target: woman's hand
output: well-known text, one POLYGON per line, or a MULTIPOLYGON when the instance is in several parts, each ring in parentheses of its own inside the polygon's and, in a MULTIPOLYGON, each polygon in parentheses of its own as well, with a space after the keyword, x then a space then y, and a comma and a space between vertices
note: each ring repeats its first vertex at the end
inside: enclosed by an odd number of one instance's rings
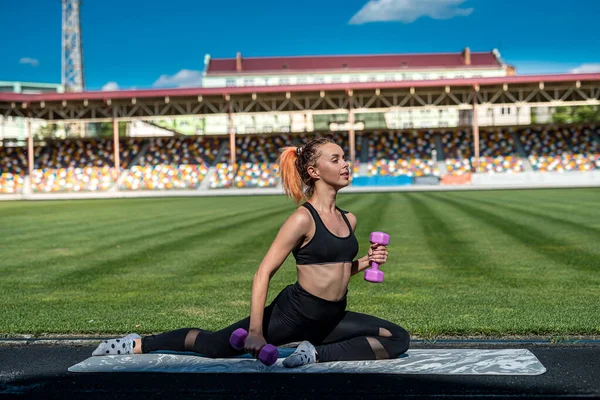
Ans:
POLYGON ((250 333, 246 339, 244 349, 248 351, 252 356, 253 358, 257 359, 261 349, 267 344, 263 335, 261 334, 256 334, 250 333))
POLYGON ((371 245, 368 251, 368 255, 369 263, 374 262, 380 265, 384 264, 387 260, 388 253, 386 246, 381 245, 377 244, 371 244, 371 245))

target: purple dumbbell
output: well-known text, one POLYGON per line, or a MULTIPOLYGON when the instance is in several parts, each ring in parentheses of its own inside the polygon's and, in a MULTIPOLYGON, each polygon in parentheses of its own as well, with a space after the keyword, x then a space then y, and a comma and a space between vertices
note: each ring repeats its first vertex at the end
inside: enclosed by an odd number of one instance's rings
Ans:
MULTIPOLYGON (((268 344, 260 349, 258 358, 263 364, 269 366, 275 363, 279 356, 279 351, 277 347, 270 344, 268 344)), ((244 349, 246 339, 248 336, 248 332, 242 328, 237 328, 232 334, 230 338, 230 343, 235 350, 240 350, 244 349)))
MULTIPOLYGON (((364 275, 364 280, 375 283, 381 283, 384 279, 384 272, 378 269, 379 265, 375 262, 371 262, 371 268, 366 269, 364 275)), ((381 232, 372 232, 370 236, 370 242, 373 244, 377 244, 385 246, 389 244, 390 237, 388 234, 381 232)))

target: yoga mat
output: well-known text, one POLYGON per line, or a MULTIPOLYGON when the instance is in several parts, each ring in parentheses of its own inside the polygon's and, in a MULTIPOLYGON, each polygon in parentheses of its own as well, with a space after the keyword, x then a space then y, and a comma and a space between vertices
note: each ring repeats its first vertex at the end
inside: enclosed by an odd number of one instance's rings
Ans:
POLYGON ((282 365, 283 358, 295 349, 281 349, 280 357, 276 363, 270 366, 266 366, 256 360, 249 357, 213 359, 187 353, 159 352, 136 355, 115 355, 91 357, 70 367, 68 372, 152 372, 175 373, 257 373, 261 372, 274 373, 364 373, 391 374, 432 374, 457 375, 542 375, 546 370, 533 353, 526 349, 504 349, 492 350, 470 349, 421 349, 409 350, 399 358, 387 360, 361 361, 340 361, 311 364, 294 368, 287 368, 282 365))

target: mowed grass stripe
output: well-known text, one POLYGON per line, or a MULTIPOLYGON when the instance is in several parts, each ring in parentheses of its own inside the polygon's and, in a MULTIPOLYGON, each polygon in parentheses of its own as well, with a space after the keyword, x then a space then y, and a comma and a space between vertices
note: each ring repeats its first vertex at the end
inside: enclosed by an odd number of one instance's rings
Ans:
MULTIPOLYGON (((89 216, 103 216, 92 220, 128 218, 135 214, 143 221, 168 212, 173 218, 142 230, 134 227, 137 222, 121 227, 123 236, 108 237, 109 233, 121 233, 101 228, 91 230, 84 240, 75 241, 87 255, 33 271, 23 270, 0 280, 0 333, 100 333, 109 335, 134 332, 145 334, 186 327, 216 330, 248 315, 253 275, 285 218, 294 211, 295 205, 281 196, 258 197, 111 201, 95 201, 89 216), (224 225, 228 228, 216 236, 206 235, 186 242, 184 237, 195 232, 191 227, 181 236, 176 232, 154 235, 158 231, 166 231, 197 218, 208 209, 214 211, 215 220, 200 229, 224 225), (224 216, 250 209, 272 212, 263 218, 233 226, 233 218, 224 216), (130 241, 113 254, 111 249, 95 254, 91 253, 95 248, 130 241), (117 264, 101 267, 103 252, 114 256, 117 264), (171 247, 162 249, 163 239, 174 241, 171 247), (76 274, 82 268, 83 277, 76 274)), ((595 304, 600 302, 600 281, 596 273, 567 267, 562 260, 534 251, 518 238, 499 229, 494 221, 482 220, 482 215, 469 214, 435 195, 420 193, 342 194, 338 198, 338 206, 355 214, 358 219, 357 237, 361 248, 358 257, 366 252, 370 231, 381 230, 391 234, 390 257, 382 269, 387 274, 384 283, 379 285, 368 283, 361 276, 351 279, 349 309, 393 321, 407 328, 413 336, 542 334, 546 335, 599 334, 600 330, 595 304), (447 258, 435 245, 457 252, 447 258), (479 269, 496 269, 491 276, 481 273, 479 269), (449 234, 436 229, 438 220, 449 234)), ((561 231, 555 240, 570 236, 580 239, 586 249, 596 240, 589 231, 576 229, 580 222, 595 228, 600 217, 591 215, 587 221, 578 215, 560 214, 535 206, 549 200, 547 191, 531 197, 530 204, 537 216, 526 216, 527 202, 521 207, 510 198, 523 202, 522 191, 449 193, 450 199, 502 216, 507 228, 516 229, 525 222, 545 232, 561 231), (544 213, 573 222, 565 224, 543 218, 544 213), (520 212, 492 205, 495 200, 524 211, 520 212)), ((269 285, 268 302, 296 278, 294 259, 290 255, 269 285)), ((61 217, 74 221, 85 221, 86 206, 81 201, 80 208, 70 204, 71 215, 60 205, 61 217)), ((588 191, 568 191, 559 200, 578 204, 578 197, 588 201, 588 191)), ((41 233, 49 222, 52 209, 46 207, 38 224, 41 233)), ((4 260, 14 265, 21 256, 15 254, 4 260)), ((27 204, 23 203, 22 213, 27 216, 27 204)), ((48 244, 52 238, 39 240, 48 244)))
POLYGON ((584 271, 597 271, 600 264, 600 257, 596 254, 586 251, 580 246, 570 245, 563 241, 556 239, 551 235, 542 230, 534 228, 533 226, 512 220, 514 216, 505 214, 499 215, 496 207, 484 206, 472 206, 477 202, 470 202, 462 201, 449 194, 443 196, 438 194, 431 194, 431 196, 442 201, 466 215, 477 218, 487 225, 492 227, 517 240, 534 252, 544 256, 550 261, 559 261, 566 267, 578 269, 584 271))
MULTIPOLYGON (((470 199, 470 201, 491 201, 497 204, 519 206, 523 208, 531 209, 543 214, 548 213, 554 215, 568 215, 570 220, 575 222, 579 221, 590 222, 596 221, 596 227, 600 223, 598 205, 600 202, 600 190, 591 189, 597 193, 597 200, 594 202, 587 202, 582 199, 583 190, 577 189, 566 189, 563 194, 562 190, 547 191, 549 190, 516 191, 512 191, 512 197, 507 197, 507 192, 500 192, 492 191, 480 192, 475 196, 466 196, 465 199, 470 199)), ((461 193, 454 193, 458 199, 461 197, 461 193)))
POLYGON ((134 237, 127 241, 130 245, 117 254, 111 255, 102 260, 87 263, 76 270, 58 276, 54 282, 57 286, 88 283, 104 276, 109 277, 130 268, 150 267, 152 263, 161 261, 162 259, 177 256, 177 254, 186 251, 192 243, 198 246, 206 246, 206 240, 214 240, 229 235, 227 242, 235 244, 237 237, 231 236, 232 230, 244 232, 243 227, 288 212, 288 206, 282 206, 259 212, 255 211, 247 212, 240 212, 228 215, 221 215, 201 222, 195 221, 180 227, 173 227, 166 231, 134 237), (158 238, 159 244, 147 239, 158 238))
POLYGON ((361 257, 367 253, 370 243, 369 241, 370 233, 374 231, 386 231, 386 227, 382 220, 384 214, 389 206, 391 197, 388 194, 384 193, 378 196, 366 196, 359 194, 346 195, 346 199, 344 203, 345 207, 339 207, 353 213, 357 220, 357 224, 355 234, 359 244, 359 253, 356 257, 361 257))
POLYGON ((492 191, 486 198, 497 200, 505 198, 507 202, 520 204, 529 205, 542 211, 554 211, 563 214, 567 213, 579 216, 595 218, 599 216, 598 207, 600 200, 600 189, 594 188, 587 189, 564 189, 522 190, 516 191, 512 197, 499 196, 494 196, 492 191))
MULTIPOLYGON (((197 220, 188 215, 178 215, 174 213, 170 221, 158 221, 154 224, 152 215, 138 215, 138 219, 148 223, 147 229, 139 230, 137 225, 124 227, 119 233, 112 232, 110 236, 99 234, 94 228, 87 233, 85 237, 103 237, 98 243, 90 240, 80 247, 79 251, 75 251, 69 254, 50 256, 44 256, 40 259, 31 261, 26 259, 21 263, 10 265, 7 272, 26 267, 28 271, 34 271, 41 268, 46 269, 54 265, 62 266, 70 261, 79 262, 87 257, 105 259, 109 253, 120 253, 128 250, 128 246, 135 245, 142 245, 148 241, 154 239, 161 241, 173 234, 182 235, 190 231, 195 232, 199 225, 217 223, 225 219, 245 214, 257 210, 260 206, 255 209, 237 209, 224 215, 217 210, 208 211, 204 214, 199 214, 197 220), (155 226, 165 226, 169 227, 166 229, 156 229, 155 226)), ((60 243, 60 247, 73 245, 71 242, 60 243)))
MULTIPOLYGON (((194 258, 194 262, 189 268, 178 272, 178 276, 182 277, 208 266, 208 272, 202 272, 202 280, 221 288, 223 275, 228 277, 228 286, 243 291, 244 295, 251 296, 251 280, 284 222, 295 210, 287 208, 280 213, 272 213, 266 218, 262 218, 217 239, 216 244, 211 241, 206 243, 206 250, 199 248, 194 258), (228 237, 236 238, 229 242, 228 237)), ((290 284, 295 277, 295 263, 293 257, 290 253, 286 261, 288 267, 285 273, 286 277, 281 280, 282 267, 275 275, 282 284, 290 284)), ((351 208, 353 204, 357 202, 360 198, 353 198, 345 201, 345 206, 351 208)))
MULTIPOLYGON (((56 217, 51 220, 44 219, 34 220, 28 223, 23 224, 22 227, 28 227, 26 231, 22 230, 17 233, 11 233, 7 238, 9 244, 18 243, 29 242, 55 235, 67 236, 72 239, 78 234, 84 234, 105 229, 111 232, 117 232, 122 231, 125 226, 127 230, 136 230, 145 228, 154 225, 159 225, 165 222, 169 222, 176 218, 185 219, 187 216, 170 213, 151 214, 151 218, 144 219, 139 215, 135 213, 128 213, 126 217, 122 216, 112 220, 102 216, 91 215, 84 211, 84 215, 80 215, 62 216, 67 222, 56 221, 56 217), (48 228, 46 232, 40 232, 38 225, 40 223, 46 223, 48 228), (130 228, 130 224, 136 225, 130 228)), ((7 224, 6 230, 17 228, 15 224, 7 224)), ((206 211, 205 215, 211 213, 206 211)))
POLYGON ((504 210, 509 214, 516 214, 528 218, 535 218, 544 222, 549 222, 555 225, 562 231, 576 230, 586 234, 593 238, 600 241, 600 227, 596 228, 580 222, 575 222, 572 214, 570 219, 560 218, 555 215, 565 215, 565 213, 543 212, 534 211, 534 205, 519 205, 502 203, 495 201, 480 199, 478 201, 479 204, 486 204, 498 209, 504 210))
MULTIPOLYGON (((454 232, 449 236, 436 232, 437 223, 432 223, 426 234, 437 237, 428 241, 434 253, 437 245, 444 248, 450 246, 448 252, 456 252, 457 261, 466 254, 474 252, 486 256, 481 261, 498 270, 496 279, 491 280, 467 269, 461 270, 462 260, 451 269, 459 274, 454 277, 446 277, 444 271, 421 275, 421 279, 408 275, 404 287, 409 299, 416 298, 413 306, 430 318, 432 314, 439 318, 433 325, 419 314, 414 315, 418 329, 431 335, 440 334, 460 335, 476 332, 484 334, 494 333, 507 334, 545 334, 554 330, 595 330, 591 323, 592 307, 580 306, 599 296, 593 292, 587 291, 580 296, 581 282, 579 274, 570 270, 558 270, 565 276, 558 276, 557 272, 547 273, 547 263, 539 261, 536 255, 523 248, 508 235, 498 235, 493 226, 484 224, 472 215, 461 215, 443 203, 434 205, 441 220, 455 232, 468 232, 469 249, 453 248, 446 240, 454 241, 454 232), (417 301, 424 294, 431 294, 431 304, 417 301), (562 299, 561 304, 554 301, 558 298, 562 299), (423 281, 423 275, 431 278, 423 281)), ((412 205, 429 204, 431 194, 405 194, 416 198, 412 205)), ((462 200, 469 203, 478 203, 478 194, 474 193, 462 200)), ((406 315, 406 308, 388 300, 389 305, 398 309, 399 313, 406 315)), ((439 259, 450 258, 450 266, 454 260, 444 252, 440 252, 439 259)), ((428 220, 430 213, 423 213, 423 217, 428 220)))
MULTIPOLYGON (((127 254, 122 257, 101 263, 96 263, 84 269, 58 278, 66 280, 62 284, 69 285, 73 284, 94 283, 98 280, 110 284, 113 279, 118 279, 122 273, 140 269, 142 264, 147 269, 155 268, 158 263, 168 264, 173 261, 168 268, 170 278, 179 281, 183 286, 188 281, 201 275, 204 285, 214 279, 220 286, 224 277, 230 278, 226 269, 217 266, 239 260, 239 253, 246 252, 254 247, 251 239, 261 238, 265 231, 271 231, 270 221, 285 215, 289 211, 287 207, 279 210, 272 210, 262 213, 253 213, 251 218, 239 218, 225 225, 221 224, 217 228, 213 225, 191 235, 182 236, 160 245, 127 254), (190 265, 181 261, 182 257, 181 253, 190 251, 185 256, 185 260, 194 259, 190 265), (218 245, 223 242, 227 242, 227 250, 218 245), (190 249, 190 243, 197 243, 196 249, 190 249), (242 246, 244 250, 241 252, 237 249, 242 246), (235 229, 235 235, 232 234, 235 229)), ((252 278, 252 274, 240 274, 245 283, 252 278)))
POLYGON ((397 193, 380 193, 376 194, 360 194, 365 198, 369 200, 363 208, 357 208, 358 222, 357 232, 361 246, 359 256, 365 255, 369 245, 368 239, 371 232, 376 231, 382 231, 390 235, 390 243, 387 247, 389 254, 387 262, 379 268, 385 273, 384 284, 375 284, 364 281, 364 271, 351 279, 349 288, 348 309, 357 312, 366 313, 395 322, 404 326, 408 322, 405 318, 407 314, 406 308, 399 313, 394 305, 401 301, 404 308, 413 298, 413 293, 406 293, 407 277, 414 273, 416 261, 419 257, 417 247, 417 235, 412 227, 415 220, 412 211, 408 206, 404 195, 397 193))
POLYGON ((474 240, 469 231, 465 236, 463 228, 459 230, 450 217, 455 218, 454 214, 445 211, 445 205, 427 194, 410 194, 405 195, 419 220, 419 224, 423 229, 425 242, 430 253, 434 254, 439 264, 443 266, 446 274, 461 277, 476 275, 491 280, 499 280, 508 283, 506 272, 498 267, 496 260, 487 256, 486 247, 479 244, 486 238, 482 235, 478 240, 474 240))
MULTIPOLYGON (((232 225, 237 225, 242 230, 230 236, 229 232, 221 237, 210 237, 198 242, 199 246, 184 252, 183 256, 192 259, 197 265, 188 265, 179 254, 172 254, 173 265, 162 265, 152 256, 142 275, 135 273, 134 269, 112 276, 103 274, 101 279, 93 283, 99 296, 111 294, 117 295, 123 300, 131 298, 126 293, 143 279, 160 280, 160 285, 144 285, 148 289, 155 289, 168 295, 139 294, 135 297, 137 304, 131 306, 128 314, 125 310, 117 316, 113 314, 104 315, 104 310, 89 310, 91 314, 97 315, 97 322, 111 318, 114 324, 127 324, 130 320, 126 315, 133 315, 137 307, 155 308, 149 305, 155 302, 168 303, 177 310, 173 314, 163 315, 164 309, 159 311, 160 323, 171 323, 171 318, 177 321, 185 317, 194 317, 198 324, 197 317, 207 315, 207 321, 198 326, 217 326, 224 321, 231 322, 249 311, 238 307, 248 301, 251 291, 252 276, 278 230, 287 215, 293 213, 293 208, 286 204, 282 213, 270 213, 268 217, 249 223, 230 219, 232 225), (212 307, 213 304, 230 304, 239 306, 235 308, 212 307), (227 290, 221 290, 225 280, 227 290), (247 261, 254 258, 257 262, 247 261)), ((51 299, 46 296, 44 300, 60 305, 60 299, 51 299)), ((270 297, 275 297, 278 287, 271 286, 270 297)), ((64 290, 78 286, 69 281, 64 290)), ((266 204, 262 210, 273 210, 272 205, 266 204)), ((293 278, 289 273, 296 269, 288 268, 288 278, 293 278)), ((349 204, 358 201, 354 198, 349 204)), ((169 262, 168 257, 163 261, 169 262)), ((291 279, 284 283, 289 284, 291 279)))

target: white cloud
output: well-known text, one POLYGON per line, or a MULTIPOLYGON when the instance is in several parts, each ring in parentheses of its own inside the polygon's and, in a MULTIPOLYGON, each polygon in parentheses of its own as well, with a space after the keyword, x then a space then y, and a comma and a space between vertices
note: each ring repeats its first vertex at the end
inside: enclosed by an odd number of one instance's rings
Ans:
POLYGON ((119 86, 117 82, 111 81, 109 82, 108 82, 102 87, 102 91, 114 91, 119 90, 119 86))
POLYGON ((466 16, 472 13, 473 8, 459 8, 466 0, 370 0, 358 13, 353 16, 349 22, 351 24, 362 24, 370 22, 393 21, 400 21, 404 23, 411 23, 423 16, 428 16, 434 19, 447 19, 459 16, 466 16))
POLYGON ((574 74, 583 73, 596 73, 600 72, 600 63, 587 63, 581 65, 574 69, 570 70, 570 73, 576 73, 574 74))
POLYGON ((165 74, 161 75, 153 84, 153 87, 200 87, 202 82, 202 71, 183 69, 171 76, 165 74))
POLYGON ((511 60, 508 64, 515 65, 518 75, 527 75, 550 74, 563 74, 568 73, 571 69, 575 68, 578 64, 561 62, 545 61, 525 61, 511 60))
POLYGON ((36 59, 30 58, 28 57, 24 57, 20 59, 19 63, 22 64, 28 64, 34 67, 36 67, 39 65, 39 61, 36 59))

